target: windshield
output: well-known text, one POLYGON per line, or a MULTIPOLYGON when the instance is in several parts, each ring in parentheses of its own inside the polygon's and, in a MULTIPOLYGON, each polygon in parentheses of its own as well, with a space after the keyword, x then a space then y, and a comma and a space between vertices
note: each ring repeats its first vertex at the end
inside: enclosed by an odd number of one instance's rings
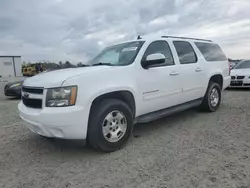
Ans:
POLYGON ((98 55, 92 60, 87 64, 93 65, 97 64, 102 65, 100 64, 115 66, 124 65, 128 65, 132 63, 135 59, 142 46, 144 43, 144 41, 137 41, 133 42, 129 42, 116 45, 107 47, 98 55))
POLYGON ((243 61, 239 63, 239 64, 234 67, 234 69, 246 69, 250 68, 250 60, 246 61, 243 61))

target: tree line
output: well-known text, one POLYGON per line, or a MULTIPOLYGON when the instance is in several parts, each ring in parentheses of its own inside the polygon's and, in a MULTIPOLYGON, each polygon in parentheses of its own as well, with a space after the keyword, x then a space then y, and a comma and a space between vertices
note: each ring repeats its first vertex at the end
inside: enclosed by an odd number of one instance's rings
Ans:
POLYGON ((48 61, 36 62, 35 63, 31 62, 25 62, 25 60, 22 64, 22 68, 35 67, 38 65, 38 66, 42 66, 43 67, 47 70, 63 69, 67 68, 71 68, 80 67, 82 66, 82 62, 77 63, 77 65, 75 65, 69 62, 70 61, 65 61, 64 63, 61 61, 59 61, 59 63, 52 62, 48 61))

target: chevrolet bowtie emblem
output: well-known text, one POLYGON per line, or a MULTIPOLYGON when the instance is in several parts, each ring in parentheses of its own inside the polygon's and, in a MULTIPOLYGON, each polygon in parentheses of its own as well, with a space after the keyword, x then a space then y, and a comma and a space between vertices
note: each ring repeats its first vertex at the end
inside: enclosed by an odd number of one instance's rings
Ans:
POLYGON ((23 93, 23 97, 25 98, 29 98, 29 94, 27 93, 23 93))

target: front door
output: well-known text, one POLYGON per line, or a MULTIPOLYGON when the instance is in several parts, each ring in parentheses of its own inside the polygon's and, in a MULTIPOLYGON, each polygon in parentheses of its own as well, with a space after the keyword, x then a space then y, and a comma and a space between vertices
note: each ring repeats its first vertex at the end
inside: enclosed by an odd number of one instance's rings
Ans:
POLYGON ((147 56, 155 53, 159 53, 163 54, 166 58, 165 62, 159 65, 159 64, 151 67, 147 69, 142 68, 139 70, 138 81, 140 95, 140 104, 137 109, 138 115, 149 113, 176 105, 180 103, 179 99, 180 99, 182 91, 182 86, 180 78, 180 74, 179 65, 175 64, 172 53, 169 46, 168 42, 164 40, 155 41, 150 44, 143 55, 142 60, 147 58, 147 56))

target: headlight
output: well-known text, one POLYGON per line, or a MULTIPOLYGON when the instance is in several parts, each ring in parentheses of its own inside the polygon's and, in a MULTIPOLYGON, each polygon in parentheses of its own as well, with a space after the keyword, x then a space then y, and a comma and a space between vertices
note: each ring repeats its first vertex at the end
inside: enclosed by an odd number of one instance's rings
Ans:
POLYGON ((11 85, 10 88, 16 87, 21 85, 21 83, 18 83, 11 85))
POLYGON ((75 86, 71 86, 69 87, 56 88, 48 89, 47 93, 46 106, 47 107, 62 107, 75 105, 77 94, 77 87, 75 86))

